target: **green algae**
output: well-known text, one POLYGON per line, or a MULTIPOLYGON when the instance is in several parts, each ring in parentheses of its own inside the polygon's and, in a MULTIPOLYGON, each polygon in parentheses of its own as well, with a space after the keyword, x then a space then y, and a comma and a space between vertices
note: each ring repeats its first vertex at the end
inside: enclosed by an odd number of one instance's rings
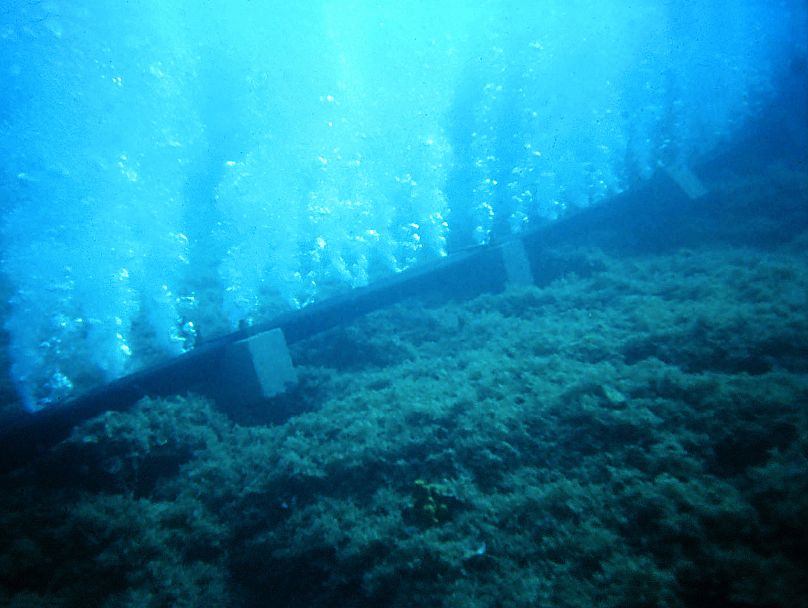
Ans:
POLYGON ((407 302, 293 346, 301 386, 282 400, 302 413, 275 425, 239 424, 206 400, 193 396, 143 401, 128 413, 110 413, 86 423, 42 461, 6 479, 0 502, 0 603, 11 606, 269 606, 672 606, 723 605, 799 607, 808 593, 804 579, 808 513, 808 273, 802 236, 776 249, 706 244, 662 254, 627 257, 587 248, 571 252, 593 270, 584 276, 569 274, 544 287, 518 288, 464 302, 407 302))

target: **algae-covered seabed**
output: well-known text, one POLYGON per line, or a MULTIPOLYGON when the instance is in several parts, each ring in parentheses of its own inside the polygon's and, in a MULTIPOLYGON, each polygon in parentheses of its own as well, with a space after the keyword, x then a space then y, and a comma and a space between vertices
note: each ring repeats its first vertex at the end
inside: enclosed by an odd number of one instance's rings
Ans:
POLYGON ((633 254, 577 245, 557 254, 575 257, 586 271, 564 276, 542 287, 518 288, 464 302, 407 302, 294 346, 301 385, 271 406, 304 412, 281 423, 255 424, 255 411, 229 416, 194 396, 142 401, 134 410, 88 421, 44 460, 6 479, 0 501, 0 604, 11 606, 549 606, 805 606, 808 596, 808 329, 808 235, 805 225, 808 177, 773 167, 764 175, 713 182, 712 210, 695 219, 687 244, 633 254))

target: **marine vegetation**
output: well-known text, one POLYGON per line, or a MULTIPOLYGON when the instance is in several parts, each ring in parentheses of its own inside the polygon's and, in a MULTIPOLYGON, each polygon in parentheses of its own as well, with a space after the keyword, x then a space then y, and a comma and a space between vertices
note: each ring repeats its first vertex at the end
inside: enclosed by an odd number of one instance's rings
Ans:
POLYGON ((4 478, 0 501, 0 604, 11 607, 132 606, 578 607, 805 606, 808 534, 808 243, 805 174, 774 168, 761 177, 724 177, 711 186, 714 198, 672 243, 661 243, 654 252, 633 250, 633 244, 568 244, 556 252, 585 271, 467 301, 413 299, 298 343, 292 349, 301 384, 267 408, 294 405, 298 414, 270 424, 235 421, 211 401, 192 395, 142 400, 134 409, 89 420, 42 459, 4 478))

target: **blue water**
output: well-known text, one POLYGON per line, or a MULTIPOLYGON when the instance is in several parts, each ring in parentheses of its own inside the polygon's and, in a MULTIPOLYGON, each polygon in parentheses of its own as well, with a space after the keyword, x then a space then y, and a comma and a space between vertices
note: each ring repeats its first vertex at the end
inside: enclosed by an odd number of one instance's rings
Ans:
POLYGON ((761 113, 806 49, 806 9, 803 2, 561 2, 304 2, 298 8, 272 2, 13 2, 0 9, 0 179, 3 233, 1 266, 13 291, 7 323, 14 380, 26 408, 37 409, 192 347, 199 340, 403 270, 471 244, 484 244, 609 200, 663 170, 695 168, 742 135, 745 125, 761 113))

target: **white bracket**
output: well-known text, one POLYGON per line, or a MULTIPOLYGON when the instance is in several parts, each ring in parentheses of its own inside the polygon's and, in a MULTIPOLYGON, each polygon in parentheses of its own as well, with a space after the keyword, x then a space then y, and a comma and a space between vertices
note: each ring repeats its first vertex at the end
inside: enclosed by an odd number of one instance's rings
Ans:
POLYGON ((665 168, 668 175, 690 199, 694 200, 705 196, 709 191, 698 176, 688 167, 684 165, 678 165, 676 166, 670 166, 665 168))
POLYGON ((502 258, 505 269, 508 285, 512 286, 517 285, 534 285, 534 278, 529 259, 523 241, 519 238, 515 238, 501 245, 502 258))
POLYGON ((290 387, 296 385, 297 378, 282 330, 275 328, 233 343, 227 346, 219 376, 213 391, 217 397, 231 402, 251 403, 270 398, 284 392, 290 387))

